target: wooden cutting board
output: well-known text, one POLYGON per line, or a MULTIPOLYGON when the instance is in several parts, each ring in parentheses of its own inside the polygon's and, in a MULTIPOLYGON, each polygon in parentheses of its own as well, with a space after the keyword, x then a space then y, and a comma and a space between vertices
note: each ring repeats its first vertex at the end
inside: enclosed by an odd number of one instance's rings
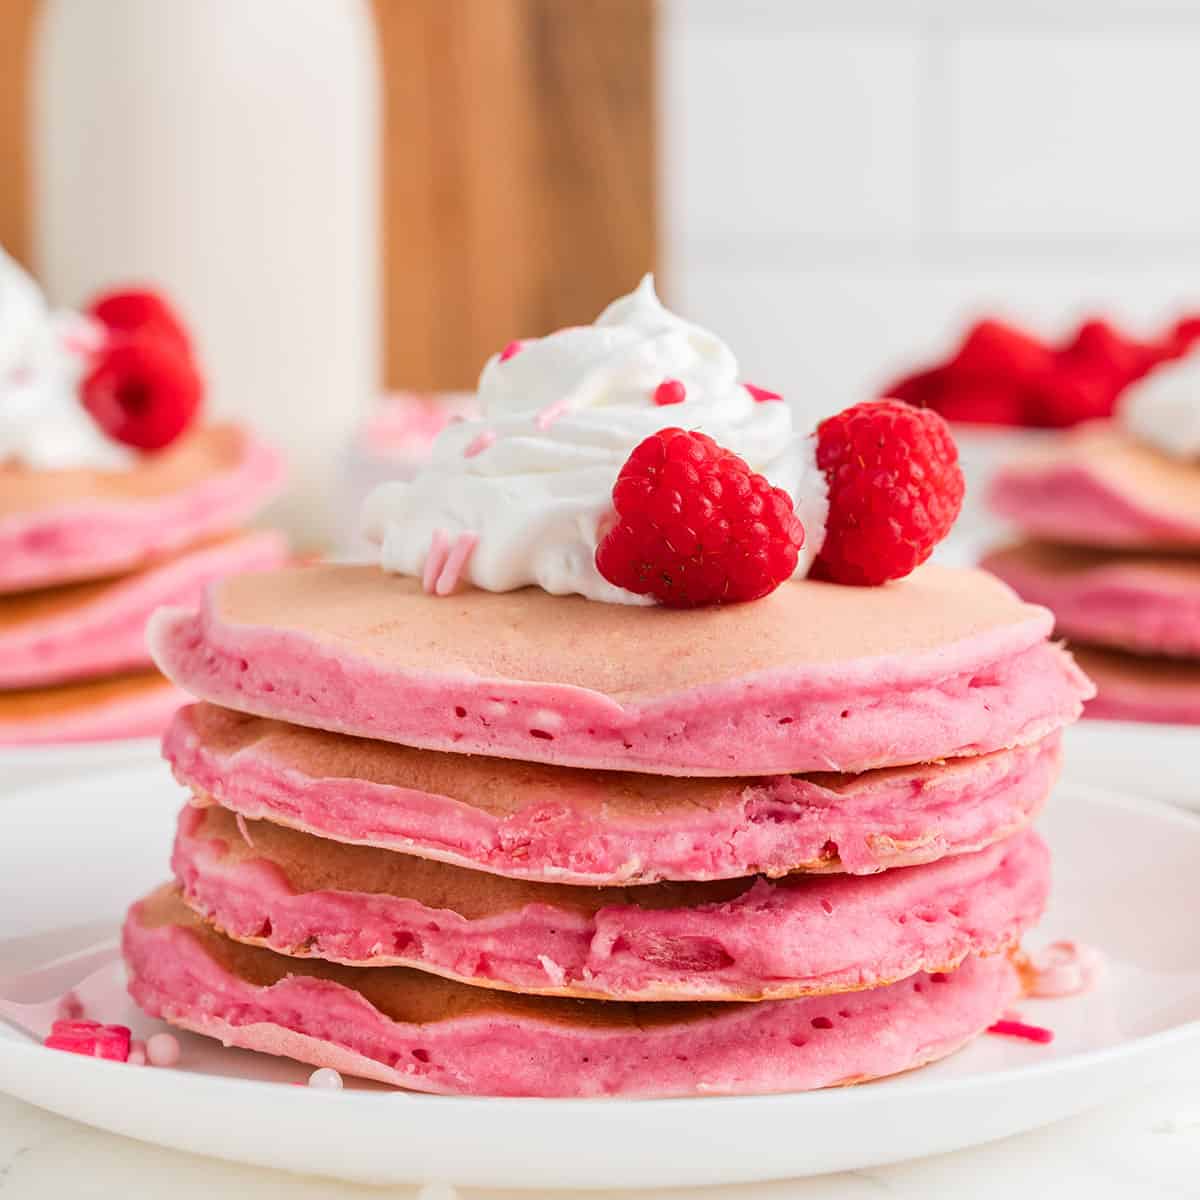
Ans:
MULTIPOLYGON (((485 357, 509 340, 592 319, 608 300, 632 287, 643 272, 654 268, 656 239, 654 0, 374 0, 384 79, 385 376, 390 386, 427 389, 472 387, 485 357)), ((29 57, 37 0, 4 0, 0 5, 0 242, 27 262, 31 222, 26 141, 29 57)))

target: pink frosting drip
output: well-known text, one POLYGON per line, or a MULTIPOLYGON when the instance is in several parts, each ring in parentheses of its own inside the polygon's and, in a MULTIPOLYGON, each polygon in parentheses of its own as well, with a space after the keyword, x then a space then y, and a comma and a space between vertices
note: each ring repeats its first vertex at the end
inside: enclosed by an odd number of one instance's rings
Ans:
POLYGON ((348 986, 303 975, 303 962, 295 962, 292 974, 269 987, 256 986, 222 968, 192 932, 175 926, 145 927, 134 907, 124 929, 124 950, 133 998, 148 1014, 237 1046, 292 1057, 307 1063, 416 1090, 445 1093, 520 1096, 669 1096, 809 1090, 897 1073, 947 1055, 994 1022, 1018 993, 1017 974, 1004 956, 968 960, 959 970, 936 981, 924 974, 890 987, 832 997, 721 1006, 698 1017, 681 1005, 679 1021, 601 1025, 537 1016, 528 1009, 480 1011, 421 1025, 394 1022, 348 986))

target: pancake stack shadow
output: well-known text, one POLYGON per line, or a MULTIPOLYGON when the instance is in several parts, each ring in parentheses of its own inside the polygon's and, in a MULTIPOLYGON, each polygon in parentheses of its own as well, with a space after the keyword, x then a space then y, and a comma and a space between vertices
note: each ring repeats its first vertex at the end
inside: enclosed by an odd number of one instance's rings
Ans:
POLYGON ((152 632, 156 658, 169 675, 207 701, 180 711, 164 742, 165 754, 190 797, 179 816, 171 883, 132 907, 123 939, 133 995, 149 1014, 225 1042, 420 1091, 488 1095, 671 1096, 815 1089, 883 1077, 944 1057, 990 1027, 1020 996, 1017 947, 1041 914, 1049 886, 1049 852, 1031 827, 1059 769, 1059 730, 1075 716, 1085 687, 1035 613, 981 574, 928 571, 888 590, 793 584, 759 605, 679 614, 547 596, 469 592, 452 598, 425 597, 418 586, 355 567, 290 568, 212 591, 201 614, 167 614, 152 632), (915 719, 882 732, 869 723, 881 699, 847 685, 817 697, 814 670, 834 677, 815 633, 792 630, 809 615, 817 628, 829 605, 930 611, 930 597, 976 591, 979 605, 999 604, 981 641, 959 641, 920 669, 943 673, 915 682, 911 663, 879 666, 879 687, 915 719), (679 644, 733 640, 716 666, 645 661, 679 644), (930 732, 951 739, 975 732, 972 750, 934 762, 904 751, 930 732), (861 770, 757 770, 783 753, 811 766, 815 754, 862 759, 861 770), (613 769, 603 703, 641 771, 613 769), (616 713, 614 664, 579 645, 631 647, 616 713), (683 706, 692 716, 648 740, 652 714, 683 706), (864 760, 868 732, 893 747, 883 762, 864 760), (1037 687, 1005 683, 1004 661, 1038 677, 1037 687), (705 731, 705 716, 731 704, 738 721, 705 731), (757 634, 780 621, 777 649, 763 651, 757 634), (781 666, 763 674, 759 656, 777 655, 781 666), (822 736, 828 716, 846 745, 822 736))

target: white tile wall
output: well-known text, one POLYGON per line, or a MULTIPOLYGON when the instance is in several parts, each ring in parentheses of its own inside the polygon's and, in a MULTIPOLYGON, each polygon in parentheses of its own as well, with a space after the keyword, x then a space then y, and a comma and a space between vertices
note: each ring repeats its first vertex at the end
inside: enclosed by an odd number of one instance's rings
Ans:
POLYGON ((919 79, 920 44, 916 38, 817 33, 801 39, 741 36, 718 31, 681 37, 666 82, 668 168, 663 179, 669 221, 682 237, 786 236, 795 234, 906 235, 915 231, 916 201, 913 165, 917 151, 916 93, 919 79))
POLYGON ((666 0, 663 44, 665 292, 686 313, 719 329, 739 352, 747 377, 782 390, 816 414, 862 398, 900 370, 947 347, 975 312, 999 312, 1053 334, 1084 313, 1106 311, 1139 328, 1186 307, 1200 307, 1200 158, 1191 129, 1200 106, 1200 6, 1195 0, 845 0, 834 6, 818 0, 666 0))
POLYGON ((1133 35, 1123 33, 1002 36, 970 35, 957 40, 952 49, 953 142, 947 149, 958 165, 957 228, 968 234, 1049 233, 1059 236, 1129 234, 1147 237, 1195 237, 1200 229, 1200 174, 1196 154, 1196 115, 1200 108, 1200 38, 1192 31, 1178 39, 1164 33, 1133 35))

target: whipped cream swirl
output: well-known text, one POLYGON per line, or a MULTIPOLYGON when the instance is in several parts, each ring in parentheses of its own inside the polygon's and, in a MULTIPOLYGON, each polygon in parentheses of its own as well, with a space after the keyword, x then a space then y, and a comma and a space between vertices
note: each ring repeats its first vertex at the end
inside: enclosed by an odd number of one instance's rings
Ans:
POLYGON ((102 335, 94 323, 78 313, 52 313, 35 281, 0 247, 0 464, 11 461, 32 469, 96 468, 104 470, 125 468, 135 459, 132 451, 112 440, 99 428, 79 400, 79 384, 87 368, 88 351, 97 345, 102 335))
POLYGON ((791 495, 807 535, 795 575, 804 576, 822 546, 828 509, 827 487, 815 460, 815 439, 795 431, 790 406, 777 400, 759 401, 739 381, 738 362, 723 340, 665 310, 648 275, 634 292, 612 303, 592 325, 564 329, 539 339, 511 345, 488 361, 480 377, 478 396, 481 418, 452 424, 435 441, 429 465, 411 481, 382 484, 365 501, 363 526, 368 541, 379 546, 384 569, 423 578, 429 590, 448 591, 459 577, 483 589, 502 592, 533 584, 553 594, 575 593, 600 601, 645 605, 653 601, 608 583, 593 562, 617 476, 636 445, 655 432, 670 425, 705 433, 791 495), (654 392, 667 380, 682 384, 686 398, 668 406, 655 405, 654 392))
POLYGON ((1126 431, 1141 441, 1172 457, 1185 460, 1200 460, 1200 353, 1191 353, 1183 358, 1157 366, 1145 377, 1128 388, 1119 402, 1117 419, 1126 431))

